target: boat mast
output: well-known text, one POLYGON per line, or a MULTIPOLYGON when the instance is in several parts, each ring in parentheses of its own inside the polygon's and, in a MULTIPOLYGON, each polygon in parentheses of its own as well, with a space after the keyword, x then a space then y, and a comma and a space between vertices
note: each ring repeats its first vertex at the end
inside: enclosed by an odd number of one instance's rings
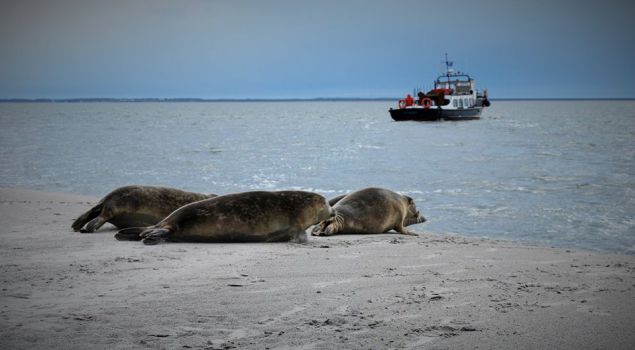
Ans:
POLYGON ((446 73, 446 75, 448 83, 448 88, 450 88, 450 63, 448 60, 447 51, 445 54, 446 73))

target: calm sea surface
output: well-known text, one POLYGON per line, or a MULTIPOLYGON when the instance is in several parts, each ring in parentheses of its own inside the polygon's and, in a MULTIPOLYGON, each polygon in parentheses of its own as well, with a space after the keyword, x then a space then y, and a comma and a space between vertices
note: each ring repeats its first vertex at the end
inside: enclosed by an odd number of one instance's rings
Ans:
POLYGON ((455 233, 472 236, 509 239, 566 247, 578 247, 635 253, 635 101, 495 101, 479 121, 425 123, 392 121, 387 112, 392 102, 121 103, 0 104, 0 186, 103 196, 116 187, 129 184, 154 184, 218 194, 252 190, 301 189, 315 191, 329 197, 370 186, 386 187, 412 196, 429 221, 412 229, 440 234, 455 233))

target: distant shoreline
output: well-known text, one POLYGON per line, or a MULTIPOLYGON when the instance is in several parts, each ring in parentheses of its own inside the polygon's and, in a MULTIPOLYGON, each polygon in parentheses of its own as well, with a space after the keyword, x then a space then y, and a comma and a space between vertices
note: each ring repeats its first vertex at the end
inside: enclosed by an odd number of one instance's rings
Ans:
MULTIPOLYGON (((97 102, 118 103, 143 102, 166 102, 170 103, 195 102, 346 102, 369 101, 394 101, 399 99, 399 97, 390 98, 389 96, 382 98, 274 98, 270 99, 264 98, 245 99, 239 98, 212 99, 196 98, 71 98, 55 99, 45 98, 23 99, 0 99, 0 103, 93 103, 97 102)), ((633 101, 635 98, 492 98, 491 101, 633 101)))

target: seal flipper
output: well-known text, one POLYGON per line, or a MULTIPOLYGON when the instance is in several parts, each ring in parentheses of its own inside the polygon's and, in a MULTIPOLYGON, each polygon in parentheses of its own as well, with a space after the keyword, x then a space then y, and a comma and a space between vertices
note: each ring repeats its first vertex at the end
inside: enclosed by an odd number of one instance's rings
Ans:
POLYGON ((81 234, 82 233, 93 233, 107 222, 107 218, 106 220, 100 213, 100 215, 88 222, 85 226, 85 228, 80 229, 81 234))
POLYGON ((320 233, 324 230, 324 226, 325 226, 324 222, 321 222, 317 224, 313 226, 313 227, 311 230, 311 235, 314 236, 320 236, 320 233))
POLYGON ((403 224, 398 224, 400 225, 395 226, 394 230, 401 234, 405 235, 418 236, 418 233, 409 230, 405 228, 403 224))
POLYGON ((153 245, 157 244, 161 241, 165 241, 171 232, 169 229, 163 228, 152 228, 144 231, 140 234, 143 243, 147 245, 153 245))
POLYGON ((345 221, 344 217, 337 212, 335 212, 335 215, 331 218, 325 221, 326 225, 320 234, 323 236, 329 236, 340 233, 345 230, 345 221))
POLYGON ((71 226, 74 231, 77 232, 81 230, 88 222, 94 219, 99 216, 102 211, 104 202, 102 201, 76 219, 71 226))
POLYGON ((131 228, 127 228, 120 230, 115 234, 115 238, 118 240, 123 241, 138 241, 142 240, 141 233, 145 231, 148 228, 144 227, 133 227, 131 228))
POLYGON ((323 231, 322 235, 325 236, 330 236, 338 233, 339 231, 339 227, 336 226, 338 225, 331 224, 323 231))
POLYGON ((326 234, 325 233, 328 226, 332 223, 332 219, 328 219, 328 220, 323 221, 314 226, 312 230, 311 231, 311 235, 314 236, 325 236, 326 234))

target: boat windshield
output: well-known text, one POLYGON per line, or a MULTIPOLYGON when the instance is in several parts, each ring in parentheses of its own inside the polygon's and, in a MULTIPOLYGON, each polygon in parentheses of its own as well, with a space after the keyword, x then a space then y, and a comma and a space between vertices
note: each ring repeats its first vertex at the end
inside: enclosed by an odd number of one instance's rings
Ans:
POLYGON ((439 76, 435 82, 435 89, 453 89, 456 94, 468 94, 472 93, 473 89, 473 80, 469 76, 465 75, 448 75, 444 76, 439 76))

